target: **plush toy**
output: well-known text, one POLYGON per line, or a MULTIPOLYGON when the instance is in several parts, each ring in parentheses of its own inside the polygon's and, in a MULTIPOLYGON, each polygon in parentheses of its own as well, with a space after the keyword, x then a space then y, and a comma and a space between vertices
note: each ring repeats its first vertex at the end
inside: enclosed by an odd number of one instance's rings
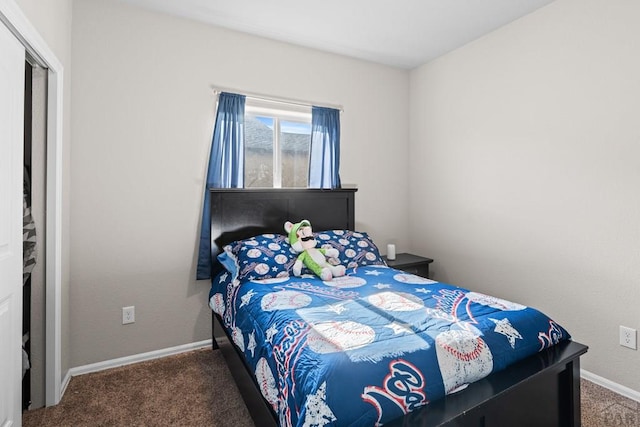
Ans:
POLYGON ((339 254, 337 250, 333 248, 326 249, 322 248, 316 248, 317 242, 314 237, 312 227, 308 220, 302 220, 301 222, 294 224, 289 221, 285 222, 284 229, 289 235, 289 242, 296 253, 300 253, 293 267, 293 272, 295 276, 301 276, 302 266, 304 265, 323 280, 328 281, 335 277, 344 276, 346 269, 343 265, 334 266, 328 263, 326 257, 332 258, 336 258, 339 254))

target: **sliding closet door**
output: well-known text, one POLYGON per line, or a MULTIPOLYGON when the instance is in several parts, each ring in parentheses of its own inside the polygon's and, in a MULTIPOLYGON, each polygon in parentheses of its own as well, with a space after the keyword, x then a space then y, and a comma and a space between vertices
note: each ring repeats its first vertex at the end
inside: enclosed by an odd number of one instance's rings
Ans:
POLYGON ((0 22, 0 101, 0 426, 21 426, 21 387, 22 365, 21 351, 22 307, 22 224, 23 176, 22 166, 23 158, 23 119, 25 51, 23 47, 4 25, 0 22))

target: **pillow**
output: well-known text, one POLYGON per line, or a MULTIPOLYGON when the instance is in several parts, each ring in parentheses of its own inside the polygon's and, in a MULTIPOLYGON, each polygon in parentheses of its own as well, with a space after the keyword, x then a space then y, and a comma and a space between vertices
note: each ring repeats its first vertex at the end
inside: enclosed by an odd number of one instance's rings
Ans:
MULTIPOLYGON (((331 248, 337 249, 339 253, 338 259, 340 264, 348 268, 369 265, 386 265, 381 256, 377 247, 369 237, 367 233, 347 230, 329 230, 315 233, 315 236, 318 242, 318 247, 331 248)), ((333 263, 331 259, 327 260, 333 263)))
POLYGON ((297 256, 293 252, 285 236, 273 234, 264 234, 248 239, 234 242, 224 247, 224 251, 217 257, 220 263, 239 280, 256 280, 280 277, 288 277, 297 256))

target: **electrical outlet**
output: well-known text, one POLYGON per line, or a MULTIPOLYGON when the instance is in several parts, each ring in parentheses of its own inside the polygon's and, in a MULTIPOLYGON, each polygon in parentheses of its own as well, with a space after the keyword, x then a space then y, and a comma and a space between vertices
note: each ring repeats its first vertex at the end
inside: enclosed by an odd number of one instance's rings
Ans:
POLYGON ((626 347, 636 350, 637 348, 637 340, 636 342, 637 333, 636 329, 628 328, 630 327, 620 326, 620 345, 626 347))
POLYGON ((130 306, 128 307, 123 307, 122 310, 122 324, 127 324, 134 323, 135 321, 135 308, 134 306, 130 306))

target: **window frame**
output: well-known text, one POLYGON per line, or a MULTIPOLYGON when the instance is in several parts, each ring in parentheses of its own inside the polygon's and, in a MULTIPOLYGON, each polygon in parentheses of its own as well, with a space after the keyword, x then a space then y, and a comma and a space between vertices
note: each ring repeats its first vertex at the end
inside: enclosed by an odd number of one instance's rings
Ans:
MULTIPOLYGON (((312 106, 263 99, 251 98, 247 98, 245 104, 245 116, 264 117, 273 119, 273 171, 272 188, 282 188, 282 175, 283 169, 282 164, 281 137, 281 121, 285 121, 308 124, 311 129, 312 121, 312 106)), ((308 188, 308 177, 307 182, 304 188, 308 188)))

